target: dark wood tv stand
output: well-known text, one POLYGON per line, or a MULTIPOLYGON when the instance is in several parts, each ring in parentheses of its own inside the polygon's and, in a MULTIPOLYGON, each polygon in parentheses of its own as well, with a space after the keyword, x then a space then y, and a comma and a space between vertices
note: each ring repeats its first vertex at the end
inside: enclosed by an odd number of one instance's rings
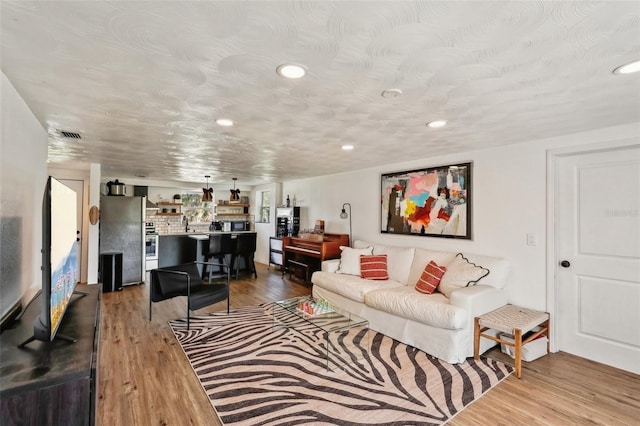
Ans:
POLYGON ((57 339, 52 342, 33 341, 21 348, 17 346, 33 334, 33 322, 40 312, 42 303, 39 296, 28 307, 22 318, 0 335, 0 417, 3 425, 37 424, 76 425, 94 425, 97 399, 97 381, 100 327, 101 285, 82 285, 77 288, 87 296, 74 295, 60 326, 58 332, 78 340, 74 343, 57 339))

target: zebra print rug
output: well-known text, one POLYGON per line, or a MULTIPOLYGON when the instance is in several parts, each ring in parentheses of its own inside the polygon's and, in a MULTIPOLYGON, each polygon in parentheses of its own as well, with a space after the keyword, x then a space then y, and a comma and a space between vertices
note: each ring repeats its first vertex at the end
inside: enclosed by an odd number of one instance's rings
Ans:
POLYGON ((355 425, 438 425, 443 424, 510 374, 513 368, 498 361, 486 359, 475 361, 471 358, 462 364, 454 365, 446 363, 374 331, 362 329, 344 333, 329 348, 335 360, 334 371, 327 371, 325 342, 322 333, 304 321, 289 327, 273 327, 271 304, 234 309, 230 314, 216 313, 191 317, 190 331, 186 330, 186 319, 170 321, 171 327, 222 422, 226 425, 287 425, 310 424, 355 425))

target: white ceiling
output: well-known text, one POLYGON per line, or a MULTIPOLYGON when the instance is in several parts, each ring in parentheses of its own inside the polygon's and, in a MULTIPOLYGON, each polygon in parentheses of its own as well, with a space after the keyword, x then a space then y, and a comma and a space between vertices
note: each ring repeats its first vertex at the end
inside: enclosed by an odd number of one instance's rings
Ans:
POLYGON ((231 182, 233 176, 246 185, 302 178, 520 142, 614 125, 640 121, 640 74, 612 75, 613 68, 640 58, 640 2, 636 1, 331 1, 116 1, 62 1, 40 2, 1 0, 1 68, 50 135, 49 158, 53 165, 76 168, 86 163, 101 163, 103 175, 126 181, 142 174, 153 181, 202 182, 208 173, 215 183, 231 182), (306 65, 309 74, 301 80, 285 80, 274 72, 278 65, 291 62, 306 65), (231 129, 217 126, 214 119, 225 116, 238 123, 231 129), (425 122, 446 118, 448 127, 430 130, 425 122), (403 96, 383 99, 382 90, 400 88, 403 96), (59 131, 79 132, 82 140, 62 138, 59 131), (343 143, 356 146, 352 153, 340 150, 343 143))

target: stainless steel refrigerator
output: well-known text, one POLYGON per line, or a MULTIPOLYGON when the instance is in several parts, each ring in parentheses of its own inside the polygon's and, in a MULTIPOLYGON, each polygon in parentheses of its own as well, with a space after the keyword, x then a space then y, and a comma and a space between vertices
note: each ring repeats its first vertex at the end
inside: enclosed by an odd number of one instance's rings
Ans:
POLYGON ((144 237, 145 231, 145 197, 109 196, 102 196, 100 207, 100 253, 117 252, 122 252, 122 285, 138 284, 144 282, 145 248, 145 241, 144 237))

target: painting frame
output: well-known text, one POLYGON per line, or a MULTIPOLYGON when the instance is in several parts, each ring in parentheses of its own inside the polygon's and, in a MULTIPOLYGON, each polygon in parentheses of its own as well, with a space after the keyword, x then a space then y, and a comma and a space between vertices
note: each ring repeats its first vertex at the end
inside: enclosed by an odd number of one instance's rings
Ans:
POLYGON ((432 237, 472 240, 472 176, 473 162, 466 162, 381 174, 380 187, 381 201, 380 232, 387 234, 427 236, 432 237))

